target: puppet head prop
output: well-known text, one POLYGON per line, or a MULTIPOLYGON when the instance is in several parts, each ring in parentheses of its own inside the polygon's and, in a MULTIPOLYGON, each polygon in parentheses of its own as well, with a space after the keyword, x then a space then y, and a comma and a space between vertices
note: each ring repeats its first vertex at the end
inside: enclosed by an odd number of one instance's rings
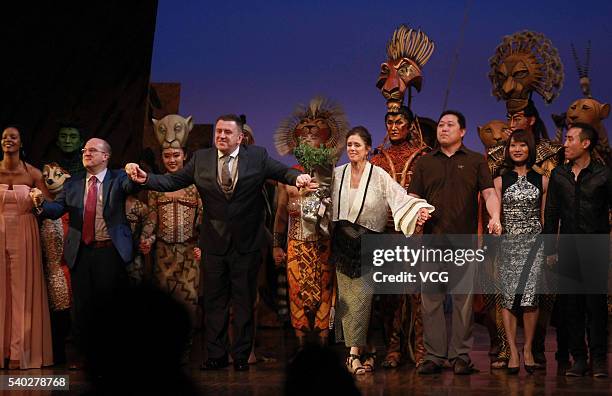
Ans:
POLYGON ((333 168, 342 150, 348 128, 348 124, 345 115, 340 106, 324 98, 318 97, 311 100, 307 106, 299 105, 291 116, 282 121, 275 134, 274 139, 277 151, 282 155, 293 153, 306 171, 312 174, 319 187, 315 192, 303 195, 300 200, 302 232, 308 234, 317 232, 321 235, 329 235, 329 211, 331 190, 330 189, 333 168))
POLYGON ((480 139, 484 146, 486 150, 491 148, 502 144, 506 142, 511 132, 510 128, 506 122, 501 120, 493 120, 481 126, 477 127, 478 132, 480 139))
POLYGON ((572 54, 576 65, 579 78, 580 87, 583 93, 584 97, 591 98, 591 92, 589 74, 590 61, 591 49, 591 43, 589 39, 586 51, 586 63, 583 65, 578 57, 576 49, 572 42, 571 44, 572 54))
POLYGON ((410 90, 412 86, 420 93, 423 78, 422 69, 432 55, 435 45, 422 30, 415 31, 401 24, 394 32, 392 38, 387 44, 387 61, 382 63, 379 76, 376 85, 387 101, 387 112, 396 112, 402 106, 406 90, 409 91, 408 107, 410 107, 411 95, 410 90))
POLYGON ((43 172, 42 170, 43 179, 50 193, 54 195, 58 194, 63 188, 63 185, 66 180, 72 176, 58 164, 54 162, 43 165, 43 172))
POLYGON ((280 155, 284 155, 291 154, 300 143, 305 143, 315 148, 319 148, 322 145, 327 148, 332 148, 339 153, 344 143, 344 137, 348 129, 348 124, 344 113, 340 106, 322 97, 318 97, 311 100, 307 106, 299 105, 291 116, 282 121, 275 134, 274 139, 276 149, 280 155))
POLYGON ((183 118, 182 116, 175 114, 170 114, 159 120, 153 119, 155 136, 163 149, 168 148, 181 148, 185 147, 190 132, 193 128, 193 124, 192 117, 183 118))
MULTIPOLYGON (((598 132, 598 149, 609 152, 609 142, 606 129, 602 121, 608 117, 610 113, 610 104, 602 103, 592 98, 582 98, 573 102, 569 107, 566 113, 566 124, 569 125, 575 123, 585 123, 591 125, 598 132)), ((605 157, 607 158, 606 162, 612 161, 612 158, 605 157)))
POLYGON ((493 56, 489 59, 490 67, 489 78, 493 86, 492 94, 499 100, 505 100, 508 114, 513 114, 524 109, 527 105, 533 91, 537 92, 547 104, 551 103, 558 95, 563 83, 563 66, 557 50, 543 34, 529 31, 523 31, 504 37, 502 43, 498 45, 493 56))
POLYGON ((566 113, 566 121, 568 125, 570 124, 579 122, 588 124, 596 128, 600 126, 602 121, 608 117, 610 112, 610 105, 603 102, 603 104, 595 99, 589 98, 582 98, 573 102, 569 107, 566 113))
POLYGON ((241 114, 240 117, 241 120, 243 125, 242 130, 243 128, 243 137, 242 144, 245 145, 250 145, 255 144, 255 140, 253 131, 251 127, 247 124, 246 116, 243 114, 241 114))

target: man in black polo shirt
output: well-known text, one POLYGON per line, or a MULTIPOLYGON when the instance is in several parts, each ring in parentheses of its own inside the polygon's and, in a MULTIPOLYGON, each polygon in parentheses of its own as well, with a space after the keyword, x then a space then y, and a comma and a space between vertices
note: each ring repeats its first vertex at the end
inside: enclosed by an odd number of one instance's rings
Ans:
MULTIPOLYGON (((577 123, 570 126, 566 135, 565 156, 570 162, 556 167, 551 174, 548 191, 545 213, 544 233, 556 235, 560 227, 558 247, 559 265, 557 271, 566 278, 582 282, 578 290, 573 286, 561 286, 560 297, 564 312, 563 319, 569 333, 570 350, 574 361, 573 366, 565 372, 567 376, 584 376, 587 371, 587 349, 585 344, 586 322, 588 317, 589 341, 589 353, 594 377, 607 377, 607 295, 603 293, 607 290, 609 247, 609 211, 612 206, 612 174, 609 168, 592 160, 591 154, 597 143, 597 133, 590 125, 577 123), (578 234, 592 234, 588 238, 578 234), (567 294, 572 292, 581 294, 567 294)), ((557 249, 554 239, 546 238, 545 253, 551 266, 556 258, 557 249)))
MULTIPOLYGON (((408 191, 413 196, 423 198, 436 207, 436 211, 432 213, 432 218, 424 225, 424 234, 476 234, 478 218, 478 194, 481 193, 491 220, 488 225, 489 232, 497 234, 501 233, 501 226, 499 218, 500 204, 495 192, 491 175, 485 159, 482 155, 467 149, 462 143, 462 139, 466 132, 465 117, 459 112, 448 110, 441 114, 437 128, 437 137, 440 147, 420 159, 416 166, 408 191)), ((440 372, 443 364, 448 359, 454 362, 454 373, 459 374, 471 374, 474 370, 470 361, 469 353, 473 345, 472 330, 473 321, 472 312, 473 294, 452 294, 453 316, 451 346, 447 346, 446 326, 443 307, 445 292, 435 293, 428 291, 422 294, 422 304, 424 328, 424 341, 427 352, 424 363, 419 366, 418 374, 432 374, 440 372)))

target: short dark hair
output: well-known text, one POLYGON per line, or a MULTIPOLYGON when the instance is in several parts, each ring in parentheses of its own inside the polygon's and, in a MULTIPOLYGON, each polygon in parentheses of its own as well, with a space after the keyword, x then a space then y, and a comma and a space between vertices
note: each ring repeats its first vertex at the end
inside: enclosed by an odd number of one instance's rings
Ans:
POLYGON ((405 118, 407 122, 409 122, 413 121, 414 117, 414 115, 410 109, 406 106, 401 106, 398 111, 391 111, 386 113, 385 116, 385 124, 386 122, 388 117, 392 115, 394 116, 400 114, 398 115, 402 115, 405 118))
POLYGON ((446 110, 441 113, 441 114, 438 119, 438 123, 445 115, 453 115, 457 118, 459 125, 461 129, 466 129, 466 119, 464 115, 460 112, 455 110, 446 110))
POLYGON ((372 147, 372 138, 370 132, 363 126, 356 126, 349 130, 349 131, 346 136, 347 141, 349 137, 355 135, 359 136, 365 143, 367 146, 372 147))
POLYGON ((596 130, 590 125, 585 123, 571 123, 568 129, 576 128, 580 129, 580 141, 584 141, 587 138, 590 142, 588 148, 591 153, 593 151, 598 142, 598 134, 596 130))
POLYGON ((523 129, 519 129, 512 132, 512 133, 507 141, 506 140, 504 151, 504 160, 503 167, 507 170, 512 170, 514 167, 514 162, 511 158, 510 153, 510 146, 513 139, 516 142, 523 142, 527 144, 529 152, 527 162, 526 164, 527 168, 531 168, 535 164, 536 158, 536 149, 535 140, 533 135, 527 131, 523 129))
POLYGON ((243 130, 243 122, 239 116, 235 114, 226 114, 218 117, 215 122, 215 126, 216 128, 216 124, 220 121, 231 121, 235 122, 238 127, 238 130, 241 134, 243 130))

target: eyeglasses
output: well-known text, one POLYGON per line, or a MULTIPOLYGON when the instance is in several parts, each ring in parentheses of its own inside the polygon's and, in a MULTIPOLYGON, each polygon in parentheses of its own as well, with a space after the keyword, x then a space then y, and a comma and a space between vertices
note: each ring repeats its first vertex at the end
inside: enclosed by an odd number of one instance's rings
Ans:
POLYGON ((81 151, 81 152, 83 155, 89 152, 89 153, 93 154, 100 153, 107 154, 107 152, 101 151, 94 148, 83 148, 81 151))

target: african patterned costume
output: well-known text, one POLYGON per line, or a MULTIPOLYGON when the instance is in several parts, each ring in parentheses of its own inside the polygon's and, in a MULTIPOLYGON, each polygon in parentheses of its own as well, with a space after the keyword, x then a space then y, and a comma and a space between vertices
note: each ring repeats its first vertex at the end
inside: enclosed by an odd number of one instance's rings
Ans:
POLYGON ((330 248, 329 235, 323 235, 318 232, 309 232, 302 216, 301 206, 302 196, 296 201, 288 203, 287 266, 287 277, 289 288, 289 301, 292 327, 305 332, 327 330, 330 324, 330 315, 334 300, 335 288, 334 284, 335 272, 334 267, 328 263, 330 248))
POLYGON ((200 280, 200 264, 195 260, 193 251, 197 244, 197 224, 199 224, 202 213, 202 203, 195 186, 190 186, 173 193, 149 192, 148 203, 150 213, 142 231, 142 237, 156 241, 155 250, 155 262, 153 270, 153 283, 184 304, 189 311, 193 321, 196 314, 198 299, 198 291, 200 280))
MULTIPOLYGON (((424 358, 426 352, 423 343, 423 330, 420 294, 405 295, 395 294, 386 294, 378 296, 379 310, 382 318, 387 357, 391 353, 395 353, 398 359, 405 354, 417 364, 424 358)), ((404 188, 408 186, 412 174, 412 170, 417 159, 427 151, 423 148, 419 148, 408 141, 402 143, 379 149, 371 159, 371 163, 382 168, 397 182, 404 188)), ((389 211, 387 226, 385 232, 396 233, 392 216, 389 211)))

